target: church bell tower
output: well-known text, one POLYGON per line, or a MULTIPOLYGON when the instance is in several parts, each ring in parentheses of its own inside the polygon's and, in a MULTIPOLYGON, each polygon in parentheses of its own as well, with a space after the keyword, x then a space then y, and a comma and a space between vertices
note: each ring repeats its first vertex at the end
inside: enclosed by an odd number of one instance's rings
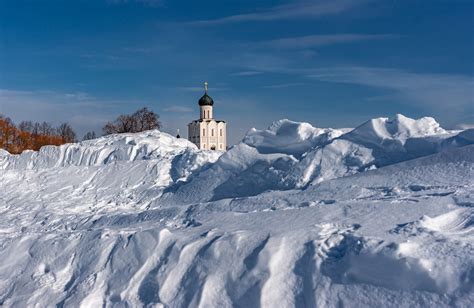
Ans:
POLYGON ((213 109, 214 101, 208 94, 208 83, 204 82, 204 95, 199 99, 198 103, 200 110, 200 116, 199 120, 195 120, 188 124, 188 140, 195 144, 198 148, 206 150, 218 150, 225 151, 227 147, 226 136, 226 122, 221 120, 214 120, 213 109))
POLYGON ((205 120, 212 119, 213 117, 213 104, 214 104, 213 100, 208 94, 208 82, 205 82, 204 85, 205 93, 201 98, 199 101, 200 111, 200 119, 205 120))

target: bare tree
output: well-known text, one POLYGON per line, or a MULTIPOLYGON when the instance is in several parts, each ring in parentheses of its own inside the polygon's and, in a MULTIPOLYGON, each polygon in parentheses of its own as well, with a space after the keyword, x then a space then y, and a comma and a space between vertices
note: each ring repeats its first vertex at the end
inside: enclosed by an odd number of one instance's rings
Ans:
POLYGON ((33 136, 39 135, 40 133, 40 125, 41 127, 40 123, 36 122, 33 125, 33 127, 32 132, 31 132, 33 136))
POLYGON ((147 130, 156 129, 161 128, 161 124, 159 121, 159 115, 145 107, 138 110, 130 115, 120 115, 116 120, 112 122, 108 122, 103 128, 104 135, 112 134, 116 133, 139 132, 147 130))
POLYGON ((33 130, 34 125, 32 121, 22 121, 18 126, 18 128, 22 131, 31 133, 33 130))
POLYGON ((76 140, 76 134, 72 128, 68 123, 62 123, 57 129, 57 133, 64 141, 65 142, 69 143, 77 141, 76 140))
POLYGON ((42 122, 41 124, 38 123, 35 123, 35 127, 34 128, 38 127, 38 133, 45 136, 51 136, 55 135, 56 131, 50 123, 46 122, 42 122), (37 126, 36 124, 37 124, 39 125, 37 126))
POLYGON ((161 127, 161 123, 159 121, 159 116, 155 113, 153 111, 149 110, 145 107, 138 110, 133 114, 132 115, 134 126, 135 124, 134 130, 137 132, 154 129, 158 129, 161 127))
POLYGON ((87 140, 96 139, 96 135, 95 131, 90 131, 88 132, 84 135, 84 136, 82 140, 84 141, 87 140))

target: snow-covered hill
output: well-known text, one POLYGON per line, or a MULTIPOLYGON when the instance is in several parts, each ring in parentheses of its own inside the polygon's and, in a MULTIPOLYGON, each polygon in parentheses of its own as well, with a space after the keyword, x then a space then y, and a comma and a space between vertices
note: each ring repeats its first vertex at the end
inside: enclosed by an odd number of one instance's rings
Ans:
POLYGON ((68 226, 61 217, 51 216, 49 212, 42 209, 57 209, 75 219, 98 212, 120 212, 148 208, 153 200, 157 198, 171 185, 187 179, 194 171, 204 169, 218 158, 223 153, 199 151, 196 146, 184 139, 177 139, 167 134, 155 130, 141 133, 113 135, 75 144, 66 144, 58 147, 54 146, 43 147, 39 152, 28 151, 18 155, 0 154, 0 201, 9 206, 11 203, 22 207, 16 207, 4 214, 4 219, 0 221, 0 225, 8 229, 13 228, 31 227, 37 224, 45 224, 42 219, 47 219, 49 227, 63 228, 68 226))
POLYGON ((218 161, 207 170, 198 174, 196 180, 173 189, 169 197, 173 202, 186 200, 192 202, 216 200, 233 197, 244 197, 261 193, 268 190, 286 190, 305 187, 312 184, 335 178, 349 175, 436 153, 443 150, 474 143, 474 138, 468 138, 470 131, 447 132, 432 118, 425 117, 418 120, 410 119, 397 114, 394 119, 383 118, 373 119, 352 130, 318 129, 307 123, 298 123, 287 120, 276 121, 267 131, 250 130, 241 143, 237 145, 220 157, 218 161))
POLYGON ((354 129, 318 129, 306 123, 279 120, 266 131, 250 130, 243 141, 224 153, 199 150, 189 142, 156 131, 108 136, 88 141, 13 155, 0 150, 0 306, 26 306, 95 307, 99 306, 240 307, 311 307, 370 306, 379 307, 450 306, 469 307, 474 305, 474 130, 446 131, 432 118, 412 119, 397 114, 393 119, 381 118, 371 120, 354 129))

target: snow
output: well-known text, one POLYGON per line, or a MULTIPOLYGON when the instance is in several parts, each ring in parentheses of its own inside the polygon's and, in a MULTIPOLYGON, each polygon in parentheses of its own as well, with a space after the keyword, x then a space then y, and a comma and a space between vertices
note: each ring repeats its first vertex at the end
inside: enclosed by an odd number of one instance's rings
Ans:
POLYGON ((385 307, 472 307, 474 303, 474 145, 473 130, 446 131, 432 118, 410 119, 398 114, 393 119, 381 118, 371 120, 354 129, 323 129, 287 120, 276 121, 267 131, 251 129, 241 142, 225 153, 199 150, 189 142, 158 131, 107 136, 92 140, 13 155, 0 151, 0 305, 9 307, 26 306, 94 307, 98 306, 231 307, 314 307, 364 306, 385 307))
POLYGON ((430 117, 425 117, 416 120, 408 118, 400 114, 396 114, 393 119, 385 118, 380 118, 372 119, 368 121, 351 131, 346 137, 351 140, 358 140, 364 142, 373 142, 378 144, 387 139, 392 140, 397 140, 403 143, 409 138, 422 137, 433 135, 447 134, 446 130, 442 129, 435 119, 430 117))
POLYGON ((257 149, 261 153, 281 153, 290 154, 294 156, 300 156, 315 146, 321 145, 341 135, 347 130, 323 129, 313 127, 308 123, 299 123, 285 119, 274 122, 268 130, 262 131, 251 129, 247 134, 243 140, 244 143, 257 149))

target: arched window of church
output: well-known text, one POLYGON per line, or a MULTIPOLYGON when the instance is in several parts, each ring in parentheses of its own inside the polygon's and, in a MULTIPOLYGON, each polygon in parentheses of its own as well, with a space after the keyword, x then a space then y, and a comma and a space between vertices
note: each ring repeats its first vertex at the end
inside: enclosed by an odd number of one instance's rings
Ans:
POLYGON ((220 129, 220 136, 222 137, 223 136, 222 131, 222 129, 220 129))
POLYGON ((204 138, 205 135, 205 129, 203 129, 203 133, 202 134, 204 138))
POLYGON ((207 118, 210 118, 210 111, 208 109, 207 114, 207 118))
POLYGON ((211 135, 213 138, 214 134, 214 129, 212 129, 211 131, 211 135))

